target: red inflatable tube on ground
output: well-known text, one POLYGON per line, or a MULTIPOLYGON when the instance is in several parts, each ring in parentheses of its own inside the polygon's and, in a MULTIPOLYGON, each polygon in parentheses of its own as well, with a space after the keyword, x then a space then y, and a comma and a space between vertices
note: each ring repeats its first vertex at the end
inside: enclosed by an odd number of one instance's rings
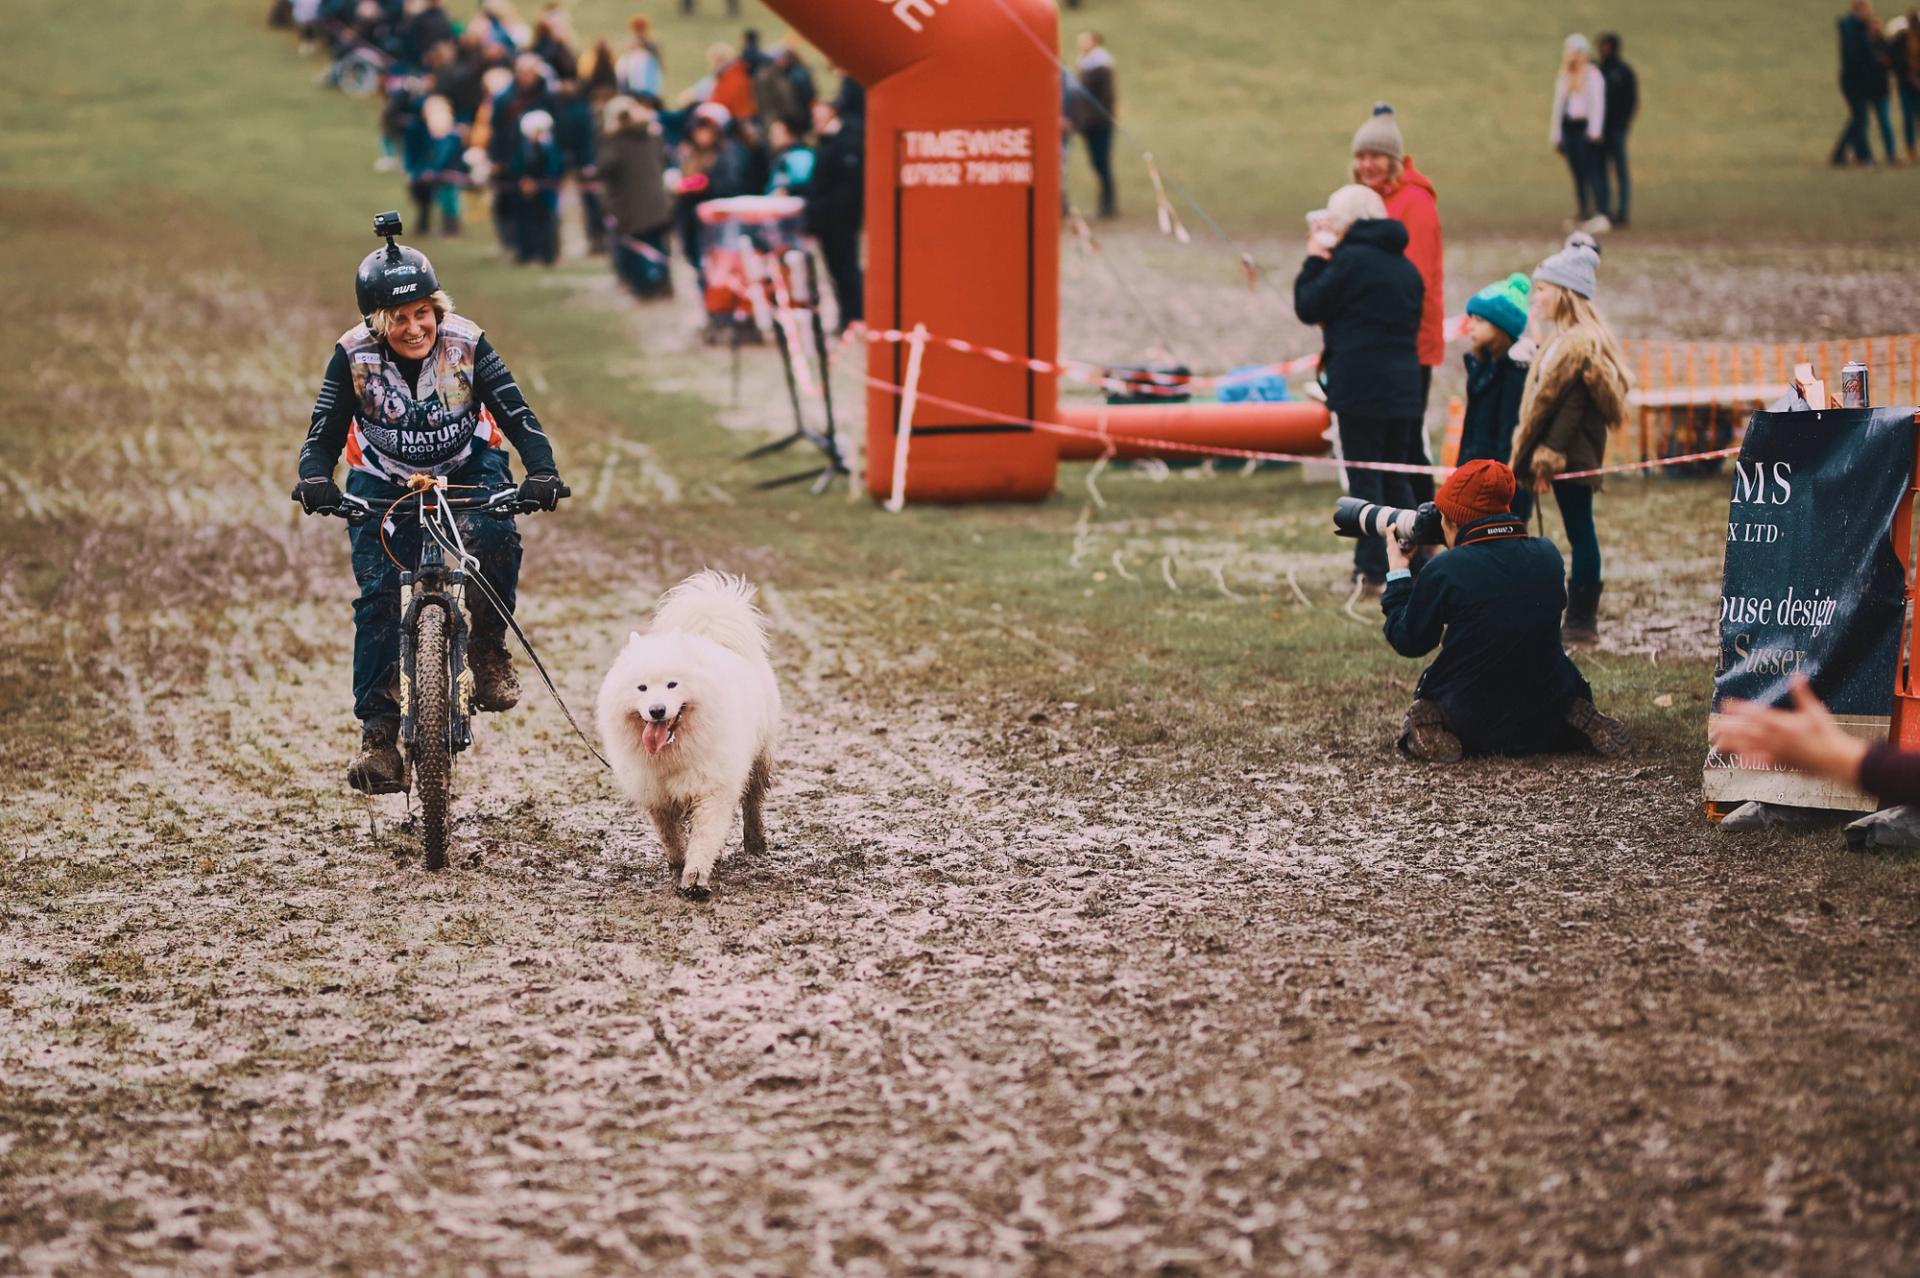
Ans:
POLYGON ((1066 404, 1058 407, 1055 419, 1081 433, 1058 437, 1060 459, 1085 462, 1109 455, 1123 459, 1191 460, 1196 454, 1165 445, 1195 445, 1316 456, 1329 451, 1324 435, 1331 420, 1326 406, 1311 401, 1225 404, 1206 402, 1108 405, 1066 404))

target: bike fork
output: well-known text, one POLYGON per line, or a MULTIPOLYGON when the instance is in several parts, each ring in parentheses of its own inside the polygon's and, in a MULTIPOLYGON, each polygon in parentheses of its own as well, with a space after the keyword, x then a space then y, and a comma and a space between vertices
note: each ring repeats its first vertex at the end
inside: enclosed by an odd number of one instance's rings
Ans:
POLYGON ((400 698, 401 720, 399 740, 403 748, 412 751, 416 730, 416 711, 412 691, 417 685, 415 630, 421 607, 441 607, 447 619, 450 699, 449 714, 452 752, 463 752, 472 742, 471 724, 474 677, 468 664, 469 628, 464 611, 448 593, 417 590, 411 573, 402 573, 402 613, 400 631, 400 698))

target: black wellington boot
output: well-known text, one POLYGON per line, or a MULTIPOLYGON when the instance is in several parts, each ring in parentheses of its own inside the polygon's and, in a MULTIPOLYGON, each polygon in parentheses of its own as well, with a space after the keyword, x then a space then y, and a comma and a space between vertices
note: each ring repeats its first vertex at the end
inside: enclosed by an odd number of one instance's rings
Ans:
POLYGON ((1604 584, 1596 584, 1589 586, 1570 585, 1562 630, 1563 644, 1590 644, 1598 641, 1597 612, 1604 584))

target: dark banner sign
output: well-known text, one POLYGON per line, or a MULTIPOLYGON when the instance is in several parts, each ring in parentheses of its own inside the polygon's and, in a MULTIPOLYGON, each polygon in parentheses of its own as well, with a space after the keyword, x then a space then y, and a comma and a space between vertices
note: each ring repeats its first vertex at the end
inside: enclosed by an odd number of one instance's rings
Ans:
MULTIPOLYGON (((1714 709, 1730 697, 1772 704, 1785 700, 1791 676, 1802 673, 1844 726, 1868 739, 1884 739, 1890 718, 1905 608, 1905 571, 1893 548, 1892 525, 1913 484, 1915 426, 1912 408, 1755 413, 1735 467, 1729 502, 1714 709)), ((1732 758, 1710 753, 1705 770, 1705 795, 1716 802, 1756 800, 1802 806, 1872 809, 1867 797, 1807 777, 1743 768, 1732 758)))

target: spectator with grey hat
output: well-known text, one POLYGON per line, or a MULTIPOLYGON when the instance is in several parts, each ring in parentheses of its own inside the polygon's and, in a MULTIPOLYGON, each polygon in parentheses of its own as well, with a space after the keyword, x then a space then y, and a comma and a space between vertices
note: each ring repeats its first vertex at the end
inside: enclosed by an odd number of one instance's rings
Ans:
POLYGON ((1597 611, 1603 588, 1600 551, 1592 503, 1601 477, 1587 473, 1603 465, 1609 431, 1625 425, 1629 376, 1616 339, 1594 305, 1600 255, 1588 238, 1578 236, 1536 268, 1532 281, 1531 309, 1534 338, 1540 348, 1525 382, 1511 463, 1516 474, 1539 495, 1551 490, 1565 526, 1572 553, 1564 636, 1569 643, 1597 640, 1597 611))
POLYGON ((1566 158, 1575 188, 1579 223, 1582 229, 1596 232, 1611 229, 1607 213, 1610 202, 1602 159, 1607 107, 1605 76, 1591 60, 1592 49, 1585 35, 1576 33, 1565 38, 1561 71, 1556 78, 1549 141, 1566 158))

